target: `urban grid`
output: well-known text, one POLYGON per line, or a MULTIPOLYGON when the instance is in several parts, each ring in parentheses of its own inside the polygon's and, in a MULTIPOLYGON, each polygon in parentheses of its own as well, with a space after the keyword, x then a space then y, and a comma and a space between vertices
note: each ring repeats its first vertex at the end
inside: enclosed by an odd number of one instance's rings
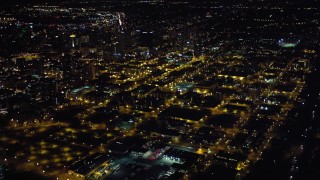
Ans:
POLYGON ((53 180, 182 180, 320 180, 320 0, 314 0, 17 0, 5 0, 0 6, 0 179, 53 180))

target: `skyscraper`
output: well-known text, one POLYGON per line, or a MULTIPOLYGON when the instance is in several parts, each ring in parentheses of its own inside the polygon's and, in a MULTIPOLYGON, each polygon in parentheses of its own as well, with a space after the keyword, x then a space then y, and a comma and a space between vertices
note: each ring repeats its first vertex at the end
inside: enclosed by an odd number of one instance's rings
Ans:
POLYGON ((84 73, 84 79, 87 80, 91 80, 95 79, 95 66, 94 62, 90 61, 85 61, 84 67, 83 71, 84 69, 83 75, 84 73))

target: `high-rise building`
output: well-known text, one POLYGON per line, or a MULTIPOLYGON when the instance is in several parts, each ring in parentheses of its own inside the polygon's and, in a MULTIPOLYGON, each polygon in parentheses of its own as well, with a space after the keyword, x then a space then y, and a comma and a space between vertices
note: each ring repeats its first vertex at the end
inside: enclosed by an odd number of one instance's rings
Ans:
POLYGON ((81 36, 80 40, 81 44, 88 44, 90 41, 89 42, 90 38, 88 35, 84 35, 82 36, 81 36))
POLYGON ((75 34, 71 34, 70 36, 71 46, 73 49, 78 43, 78 41, 75 34))
POLYGON ((84 65, 84 79, 87 80, 91 80, 95 79, 95 63, 90 61, 86 61, 84 65))

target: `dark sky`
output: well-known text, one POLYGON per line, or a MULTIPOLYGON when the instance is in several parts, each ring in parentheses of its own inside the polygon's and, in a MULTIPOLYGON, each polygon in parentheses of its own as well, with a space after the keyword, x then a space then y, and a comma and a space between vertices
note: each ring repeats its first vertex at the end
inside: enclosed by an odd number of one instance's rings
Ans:
MULTIPOLYGON (((56 3, 60 2, 73 1, 71 0, 0 0, 0 7, 4 5, 21 4, 21 5, 25 4, 36 3, 41 3, 47 2, 56 3)), ((217 1, 228 2, 226 1, 233 2, 250 1, 248 0, 164 0, 169 2, 176 1, 188 1, 192 2, 207 1, 211 2, 213 1, 217 1)), ((284 1, 291 2, 298 2, 309 3, 311 2, 316 3, 320 3, 320 0, 263 0, 266 1, 275 1, 282 2, 280 1, 286 2, 284 1)), ((116 1, 122 2, 120 1, 140 1, 138 0, 92 0, 93 1, 116 1)), ((251 2, 258 3, 262 0, 254 0, 251 2)), ((86 1, 90 1, 90 0, 86 0, 86 1)))

